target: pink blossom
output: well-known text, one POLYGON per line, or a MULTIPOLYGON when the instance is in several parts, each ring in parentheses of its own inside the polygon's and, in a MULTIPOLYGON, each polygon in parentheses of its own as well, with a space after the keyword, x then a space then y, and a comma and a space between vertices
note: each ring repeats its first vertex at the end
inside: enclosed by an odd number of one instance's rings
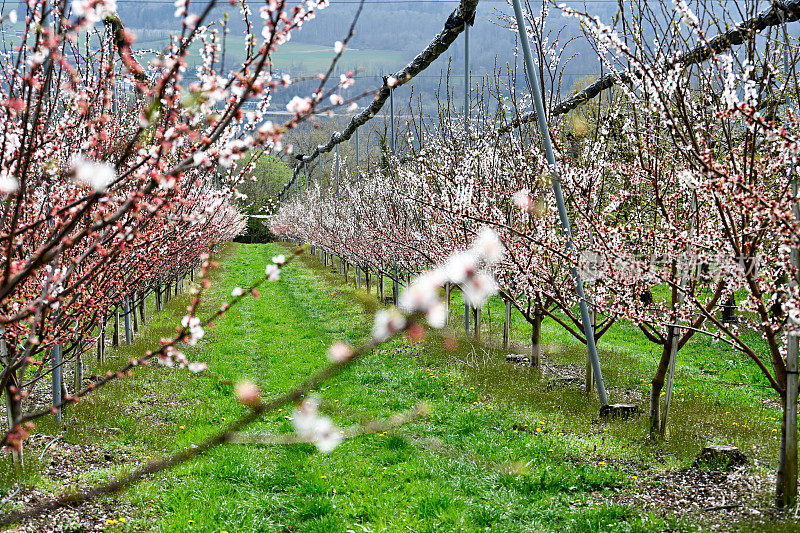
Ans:
POLYGON ((329 361, 336 364, 340 364, 348 361, 353 355, 353 351, 349 344, 342 342, 335 342, 328 348, 327 356, 329 361))
POLYGON ((261 399, 259 386, 254 383, 249 381, 242 381, 235 385, 234 390, 237 400, 244 405, 249 406, 254 406, 260 404, 261 399))

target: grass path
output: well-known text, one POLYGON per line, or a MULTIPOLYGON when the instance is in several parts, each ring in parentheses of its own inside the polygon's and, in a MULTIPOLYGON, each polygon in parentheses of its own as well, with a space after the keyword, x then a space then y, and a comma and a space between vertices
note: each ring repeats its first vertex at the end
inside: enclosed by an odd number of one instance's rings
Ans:
MULTIPOLYGON (((127 510, 104 524, 109 531, 327 531, 660 531, 667 527, 695 530, 698 518, 660 518, 614 502, 618 495, 641 489, 643 465, 656 471, 689 464, 709 427, 704 421, 686 425, 687 439, 675 439, 665 447, 643 446, 644 421, 596 424, 597 404, 578 391, 548 391, 532 371, 503 363, 499 353, 474 348, 462 340, 459 351, 444 352, 440 339, 431 337, 420 345, 395 340, 317 391, 323 400, 322 408, 341 426, 382 418, 424 402, 431 406, 432 416, 389 433, 355 438, 325 456, 306 444, 287 447, 224 446, 195 462, 143 482, 110 503, 127 510)), ((334 339, 357 340, 369 330, 375 299, 344 285, 310 256, 286 268, 282 280, 265 286, 260 299, 248 298, 224 316, 197 347, 186 351, 191 359, 207 361, 211 372, 233 381, 245 378, 258 382, 267 398, 283 391, 325 363, 325 349, 334 339)), ((232 397, 231 387, 208 377, 176 369, 153 368, 99 392, 67 414, 67 444, 95 443, 135 459, 116 467, 88 470, 78 482, 107 478, 121 468, 194 443, 243 411, 232 397)), ((221 267, 204 308, 217 307, 236 285, 244 286, 259 277, 272 254, 286 250, 279 245, 231 245, 222 256, 221 267)), ((176 324, 186 302, 179 299, 153 319, 135 345, 114 354, 120 359, 142 351, 176 324)), ((276 432, 291 432, 288 410, 271 413, 255 429, 276 432)), ((741 438, 770 449, 769 421, 762 420, 741 438)), ((29 482, 59 490, 48 478, 31 474, 29 482)), ((608 381, 631 377, 625 372, 611 370, 608 381)), ((45 425, 41 431, 57 431, 45 425)))

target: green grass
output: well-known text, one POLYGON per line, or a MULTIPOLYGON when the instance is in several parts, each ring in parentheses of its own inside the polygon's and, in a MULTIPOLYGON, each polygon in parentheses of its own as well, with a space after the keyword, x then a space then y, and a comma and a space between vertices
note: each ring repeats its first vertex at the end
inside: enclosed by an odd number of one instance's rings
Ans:
MULTIPOLYGON (((273 66, 281 71, 294 76, 305 76, 326 72, 335 54, 333 47, 291 41, 281 45, 273 55, 273 66)), ((374 49, 346 49, 337 64, 337 69, 343 72, 350 70, 365 69, 369 72, 384 70, 396 71, 407 61, 404 53, 396 50, 374 49)), ((244 35, 228 34, 225 45, 227 68, 233 68, 243 61, 246 48, 244 35)), ((169 41, 164 37, 144 40, 134 45, 134 49, 144 49, 163 50, 169 41)), ((191 45, 187 59, 188 66, 193 67, 200 64, 201 42, 197 41, 191 45)), ((153 59, 148 55, 146 59, 153 59)))
MULTIPOLYGON (((690 465, 700 446, 718 440, 739 445, 763 468, 773 469, 777 448, 775 408, 760 406, 764 390, 754 386, 732 390, 713 381, 731 376, 726 365, 715 366, 719 357, 738 357, 700 339, 681 351, 677 387, 681 389, 674 410, 669 440, 659 445, 645 443, 645 419, 597 424, 598 401, 577 390, 549 390, 534 370, 505 363, 499 350, 476 347, 461 337, 457 351, 446 351, 440 338, 431 334, 422 345, 396 339, 316 391, 323 399, 322 407, 341 427, 386 417, 424 402, 431 407, 431 415, 394 431, 352 439, 325 456, 306 444, 282 447, 224 446, 193 462, 141 482, 118 499, 138 511, 124 516, 126 523, 109 525, 109 530, 212 531, 657 531, 669 528, 696 530, 696 523, 648 516, 635 509, 615 504, 593 505, 623 491, 633 491, 645 465, 653 471, 690 465), (697 369, 708 367, 715 375, 701 376, 697 369)), ((369 332, 375 298, 348 285, 308 255, 286 269, 281 281, 265 286, 259 299, 248 298, 227 313, 195 348, 185 350, 191 359, 207 361, 210 371, 228 380, 249 379, 259 383, 266 397, 277 395, 325 364, 326 347, 335 339, 355 341, 369 332)), ((136 463, 191 445, 244 411, 233 398, 231 387, 211 378, 176 369, 147 368, 94 394, 65 414, 68 443, 92 442, 137 456, 136 463)), ((612 399, 624 389, 644 390, 655 365, 653 351, 632 326, 621 323, 602 339, 601 356, 612 399)), ((245 286, 260 276, 271 255, 287 249, 279 245, 231 245, 222 253, 221 266, 203 309, 217 308, 237 285, 245 286)), ((153 340, 169 334, 186 307, 186 294, 152 318, 133 346, 115 351, 109 369, 153 346, 153 340)), ((585 355, 576 342, 546 321, 543 334, 551 359, 581 364, 585 355)), ((267 415, 253 430, 290 432, 289 409, 267 415)), ((490 303, 484 336, 498 332, 502 308, 499 302, 490 303)), ((57 492, 59 485, 38 475, 34 457, 29 463, 28 481, 57 492)), ((109 478, 124 466, 83 475, 84 483, 109 478)), ((512 334, 521 341, 528 335, 527 326, 516 316, 512 334)), ((738 373, 758 382, 748 363, 735 358, 738 373)), ((48 422, 40 430, 53 434, 57 430, 48 422)), ((10 479, 3 480, 0 494, 7 492, 10 479)), ((453 325, 462 321, 454 308, 453 325)))

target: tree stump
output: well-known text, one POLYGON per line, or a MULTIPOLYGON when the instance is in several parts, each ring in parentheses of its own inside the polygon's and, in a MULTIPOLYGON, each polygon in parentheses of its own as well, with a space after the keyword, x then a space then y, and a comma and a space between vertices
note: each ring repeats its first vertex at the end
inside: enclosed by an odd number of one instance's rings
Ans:
POLYGON ((574 385, 577 385, 579 389, 583 381, 580 377, 560 377, 556 378, 552 378, 547 381, 546 386, 546 390, 559 390, 569 388, 574 385))
POLYGON ((638 405, 632 404, 609 404, 607 405, 603 405, 600 410, 600 418, 603 420, 626 419, 631 418, 639 414, 639 410, 638 405))
POLYGON ((697 467, 703 467, 723 470, 748 464, 748 457, 738 447, 726 445, 711 445, 703 448, 699 453, 693 465, 697 467))
POLYGON ((519 364, 528 364, 529 359, 526 355, 514 353, 509 353, 511 354, 506 354, 505 359, 508 362, 519 364))

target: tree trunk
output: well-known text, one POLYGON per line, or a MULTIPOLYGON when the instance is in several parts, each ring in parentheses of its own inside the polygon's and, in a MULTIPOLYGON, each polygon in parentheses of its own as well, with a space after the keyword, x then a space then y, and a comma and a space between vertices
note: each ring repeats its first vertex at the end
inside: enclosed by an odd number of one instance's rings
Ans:
POLYGON ((512 306, 510 300, 505 300, 505 317, 503 335, 503 349, 508 351, 510 336, 510 325, 512 306))
POLYGON ((141 323, 143 327, 146 320, 146 291, 141 291, 141 298, 139 304, 139 308, 141 323))
POLYGON ((133 328, 133 332, 138 332, 139 328, 139 322, 136 309, 137 305, 135 301, 136 294, 135 291, 131 299, 132 299, 130 307, 130 313, 132 314, 133 328))
POLYGON ((105 359, 105 347, 106 325, 106 316, 102 315, 99 327, 99 332, 97 344, 97 358, 98 362, 103 363, 105 359))
POLYGON ((541 368, 541 327, 542 315, 539 313, 534 313, 531 330, 531 358, 530 363, 532 367, 541 368))
POLYGON ((119 346, 120 340, 120 324, 119 307, 116 307, 114 311, 114 326, 112 338, 112 346, 115 347, 119 346))
MULTIPOLYGON (((21 418, 21 399, 19 395, 19 384, 17 371, 11 371, 4 390, 0 392, 5 398, 8 427, 9 432, 17 425, 17 421, 21 418)), ((4 337, 0 341, 0 355, 4 366, 9 364, 8 346, 4 337)), ((21 447, 20 450, 12 450, 12 461, 16 468, 22 468, 24 456, 21 447)))
POLYGON ((475 341, 480 342, 481 340, 481 308, 473 308, 473 322, 474 326, 473 330, 474 336, 475 341))
POLYGON ((75 396, 82 388, 83 374, 83 364, 81 352, 81 347, 77 346, 77 352, 75 361, 74 374, 73 387, 75 396))
POLYGON ((133 338, 133 333, 131 323, 131 306, 129 297, 125 295, 124 304, 124 313, 123 320, 124 318, 125 340, 125 344, 128 346, 132 344, 133 338))
POLYGON ((662 347, 662 354, 655 374, 651 382, 650 410, 649 431, 650 437, 655 440, 659 439, 660 435, 660 430, 661 414, 660 403, 661 393, 664 387, 665 377, 669 367, 669 363, 671 347, 671 336, 662 347))

